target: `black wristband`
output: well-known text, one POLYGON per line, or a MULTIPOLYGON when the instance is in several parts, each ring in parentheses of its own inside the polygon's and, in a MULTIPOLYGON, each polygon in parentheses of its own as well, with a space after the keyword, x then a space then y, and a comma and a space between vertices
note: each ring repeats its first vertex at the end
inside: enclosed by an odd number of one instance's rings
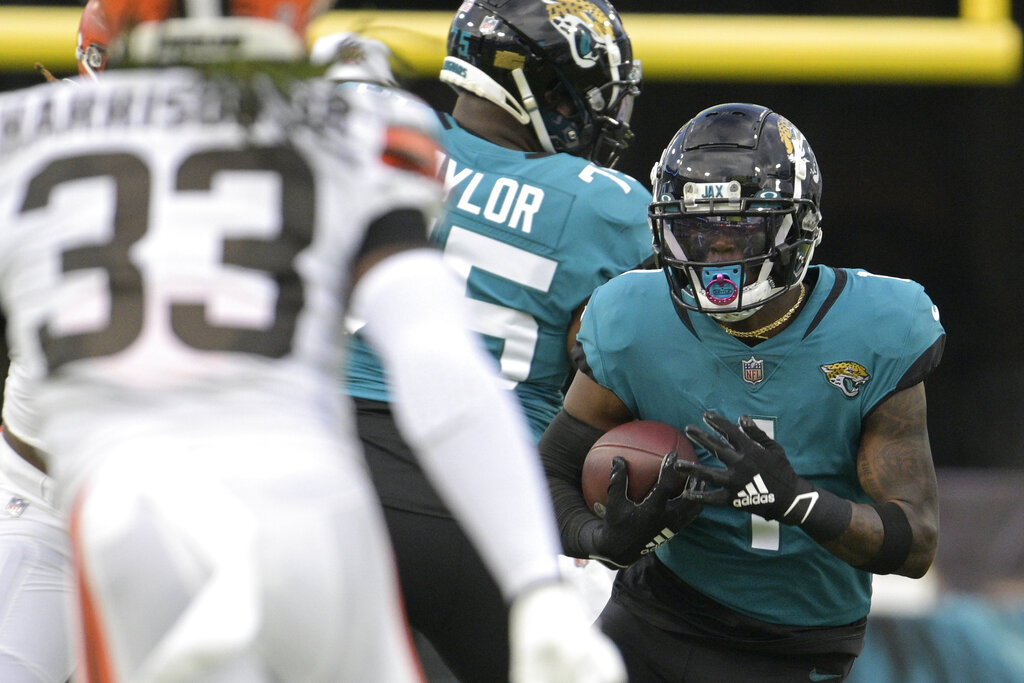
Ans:
POLYGON ((574 557, 587 558, 594 550, 594 529, 602 526, 584 500, 580 482, 583 462, 589 449, 604 432, 577 419, 562 410, 555 417, 539 441, 538 447, 550 490, 565 554, 574 557))
POLYGON ((876 574, 889 574, 900 568, 909 556, 913 540, 913 531, 902 507, 893 502, 887 502, 883 504, 877 504, 873 506, 882 521, 883 529, 883 540, 881 548, 872 560, 856 568, 876 574))
MULTIPOLYGON (((827 542, 838 538, 849 526, 852 516, 852 506, 849 501, 819 487, 814 487, 812 491, 803 496, 809 496, 813 494, 818 494, 812 505, 803 513, 806 517, 799 522, 800 528, 818 542, 827 542)), ((799 512, 795 508, 789 515, 799 512)), ((794 504, 796 508, 802 507, 794 504)))

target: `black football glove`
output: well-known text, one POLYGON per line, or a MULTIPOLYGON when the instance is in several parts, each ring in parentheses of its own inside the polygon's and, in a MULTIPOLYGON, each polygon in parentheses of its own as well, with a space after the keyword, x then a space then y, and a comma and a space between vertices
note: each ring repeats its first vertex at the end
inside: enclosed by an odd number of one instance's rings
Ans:
POLYGON ((837 537, 849 526, 852 510, 849 502, 812 484, 795 473, 782 447, 762 431, 748 415, 740 416, 738 426, 712 411, 706 411, 703 416, 705 423, 722 436, 724 440, 692 425, 686 427, 685 432, 688 438, 717 457, 727 467, 720 469, 683 461, 676 461, 676 469, 709 485, 721 488, 685 491, 683 498, 718 507, 729 506, 786 524, 800 526, 817 540, 826 541, 837 537))
POLYGON ((603 524, 593 536, 593 551, 590 556, 616 569, 627 566, 653 550, 691 522, 698 516, 703 506, 699 501, 683 498, 681 494, 670 497, 682 488, 697 485, 697 479, 688 478, 676 468, 677 454, 672 452, 664 457, 656 485, 641 503, 635 503, 627 497, 628 477, 625 458, 619 457, 612 458, 607 502, 603 511, 603 524))

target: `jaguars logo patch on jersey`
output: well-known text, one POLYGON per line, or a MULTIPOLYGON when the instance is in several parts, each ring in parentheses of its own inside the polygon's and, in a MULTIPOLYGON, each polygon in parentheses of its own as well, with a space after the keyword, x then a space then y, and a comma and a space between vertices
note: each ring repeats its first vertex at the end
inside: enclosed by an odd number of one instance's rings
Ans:
POLYGON ((857 396, 862 388, 871 378, 870 373, 859 363, 852 361, 842 361, 819 366, 828 382, 839 389, 847 398, 853 398, 857 396))

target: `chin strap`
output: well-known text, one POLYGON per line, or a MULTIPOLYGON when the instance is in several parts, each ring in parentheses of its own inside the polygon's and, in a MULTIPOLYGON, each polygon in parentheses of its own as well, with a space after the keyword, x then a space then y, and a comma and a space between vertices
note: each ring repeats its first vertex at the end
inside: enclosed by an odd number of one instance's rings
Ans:
POLYGON ((543 149, 551 154, 555 152, 546 128, 543 122, 538 105, 521 68, 517 68, 510 72, 520 92, 524 106, 527 111, 535 133, 543 149))
POLYGON ((758 307, 730 313, 708 313, 712 318, 719 322, 738 322, 747 319, 759 311, 763 307, 759 306, 758 307))
MULTIPOLYGON (((744 320, 761 310, 764 304, 738 311, 730 311, 718 313, 712 312, 717 306, 710 301, 703 291, 699 291, 698 295, 700 307, 715 319, 721 322, 736 322, 744 320)), ((754 297, 760 302, 772 293, 771 281, 762 281, 746 287, 742 290, 743 295, 742 300, 747 301, 754 297)))
POLYGON ((471 64, 463 60, 449 56, 444 59, 439 79, 443 82, 471 93, 495 104, 514 117, 519 123, 526 125, 530 123, 531 117, 527 111, 509 92, 483 71, 471 64))

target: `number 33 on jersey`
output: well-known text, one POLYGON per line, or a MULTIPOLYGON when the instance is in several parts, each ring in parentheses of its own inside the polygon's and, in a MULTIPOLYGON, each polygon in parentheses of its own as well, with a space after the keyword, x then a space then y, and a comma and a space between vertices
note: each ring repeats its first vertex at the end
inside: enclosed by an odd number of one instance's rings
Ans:
POLYGON ((22 100, 0 99, 4 130, 0 132, 0 245, 18 245, 16 260, 0 252, 0 279, 9 314, 9 331, 40 372, 101 373, 105 381, 137 383, 148 376, 171 384, 190 375, 214 377, 260 359, 284 359, 318 371, 342 353, 334 324, 343 306, 350 262, 362 243, 364 228, 380 215, 404 207, 433 212, 441 201, 441 185, 432 174, 438 147, 428 136, 386 125, 372 94, 342 96, 328 83, 306 82, 303 95, 278 105, 291 108, 292 126, 246 126, 239 122, 241 94, 227 84, 198 83, 185 76, 149 81, 129 71, 106 74, 87 99, 62 83, 34 89, 22 100), (351 165, 359 164, 359 183, 352 182, 351 165))

